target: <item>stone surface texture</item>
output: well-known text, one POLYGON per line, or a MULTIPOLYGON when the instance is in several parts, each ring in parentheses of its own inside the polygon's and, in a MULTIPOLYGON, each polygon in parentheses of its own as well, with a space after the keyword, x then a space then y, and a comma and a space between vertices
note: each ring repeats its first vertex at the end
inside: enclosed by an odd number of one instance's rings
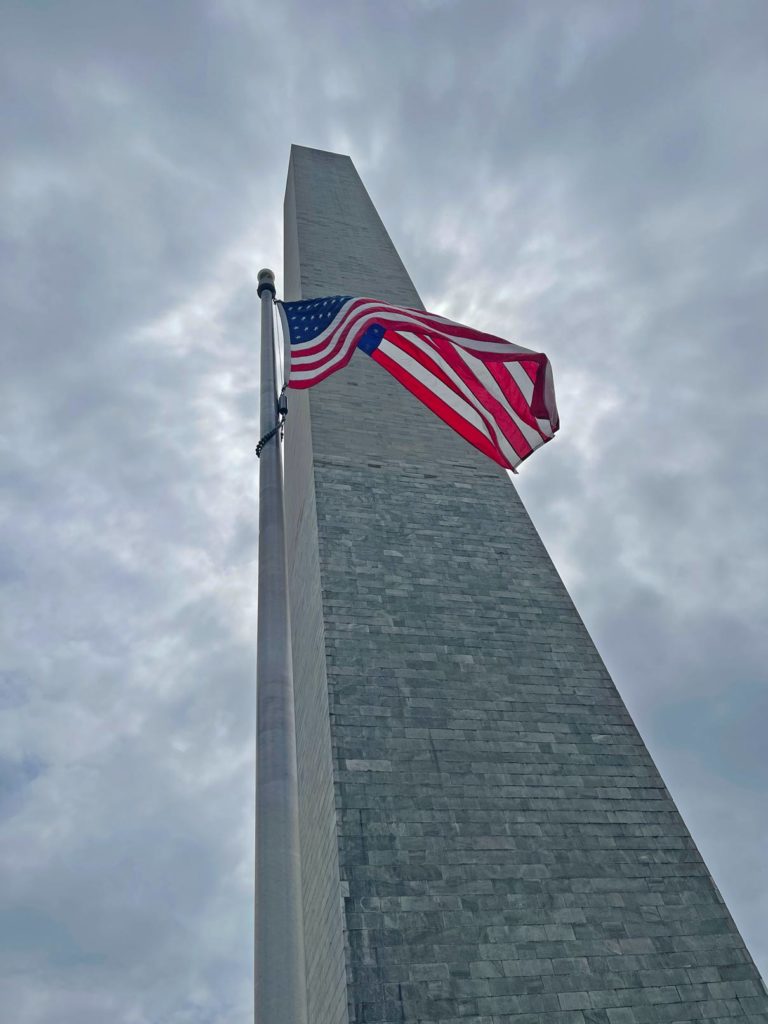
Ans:
MULTIPOLYGON (((358 352, 349 367, 311 391, 291 395, 285 455, 300 782, 302 862, 311 1024, 636 1024, 687 1021, 768 1021, 768 997, 735 925, 511 482, 504 473, 445 427, 364 354, 358 352)), ((419 298, 349 158, 294 146, 286 196, 286 298, 355 293, 420 307, 419 298)))

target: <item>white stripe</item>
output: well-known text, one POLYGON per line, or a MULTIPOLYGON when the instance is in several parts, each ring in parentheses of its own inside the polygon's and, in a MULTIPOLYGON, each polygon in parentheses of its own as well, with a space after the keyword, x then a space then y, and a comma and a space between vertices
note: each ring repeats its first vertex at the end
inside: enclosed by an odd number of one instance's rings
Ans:
POLYGON ((498 383, 483 362, 465 352, 459 351, 459 355, 465 362, 470 370, 503 407, 508 413, 533 449, 544 443, 542 437, 528 424, 520 417, 509 403, 498 383))
MULTIPOLYGON (((463 339, 453 334, 451 327, 458 326, 453 321, 396 307, 388 307, 377 300, 370 299, 352 310, 352 305, 359 299, 349 299, 326 330, 310 342, 312 348, 321 340, 328 339, 325 348, 320 351, 304 356, 302 352, 303 345, 285 346, 289 353, 290 367, 290 380, 297 382, 315 381, 318 377, 328 375, 346 363, 354 346, 352 338, 369 319, 373 323, 384 321, 412 320, 420 327, 436 325, 440 334, 445 334, 476 375, 481 376, 477 366, 482 367, 482 378, 489 390, 502 402, 533 449, 543 443, 541 437, 525 424, 503 398, 495 381, 480 360, 470 355, 471 351, 528 354, 532 351, 500 339, 488 342, 463 339), (337 343, 340 333, 346 338, 332 359, 326 359, 337 343), (311 369, 302 369, 304 363, 318 364, 311 369), (472 367, 470 359, 478 365, 472 367)), ((533 383, 524 368, 511 359, 505 366, 530 406, 533 393, 533 383)), ((554 436, 548 420, 537 419, 537 423, 548 437, 554 436)), ((462 386, 448 366, 445 370, 462 386)), ((285 325, 286 317, 281 304, 281 315, 285 325)), ((504 435, 499 426, 499 444, 504 435)), ((472 402, 482 408, 472 395, 472 402)), ((433 348, 430 354, 437 355, 433 348)))
POLYGON ((344 362, 350 350, 355 347, 352 339, 365 324, 366 319, 372 324, 381 324, 396 323, 404 319, 400 311, 382 312, 380 303, 374 311, 367 305, 349 314, 343 325, 339 325, 323 350, 312 354, 302 355, 301 346, 295 347, 292 362, 294 380, 304 380, 313 378, 321 373, 326 374, 344 362), (324 359, 334 348, 338 340, 338 333, 347 332, 344 342, 338 352, 331 358, 324 359), (302 369, 303 364, 316 362, 322 359, 326 360, 318 366, 308 370, 302 369))
POLYGON ((367 306, 348 315, 343 324, 339 324, 323 350, 303 356, 300 345, 294 351, 293 366, 297 372, 295 376, 302 380, 320 373, 325 373, 343 363, 351 349, 355 347, 353 337, 357 335, 361 327, 366 327, 365 320, 369 321, 371 325, 388 321, 396 321, 402 319, 399 315, 372 310, 367 306), (338 341, 338 334, 346 333, 341 347, 332 358, 328 358, 338 341), (323 360, 322 364, 309 370, 301 370, 302 365, 323 360))
MULTIPOLYGON (((469 340, 446 334, 450 341, 457 347, 469 352, 494 352, 509 356, 513 355, 536 355, 540 354, 502 340, 495 343, 469 340)), ((533 382, 519 361, 511 359, 506 360, 508 370, 514 377, 526 401, 530 404, 533 393, 533 382)))
POLYGON ((361 300, 352 299, 344 304, 326 329, 313 338, 295 345, 297 358, 301 356, 301 350, 306 347, 313 347, 325 341, 329 342, 325 348, 305 358, 313 360, 324 358, 331 351, 340 332, 344 330, 347 319, 351 322, 371 311, 382 306, 382 303, 373 300, 365 301, 362 306, 358 306, 356 310, 351 311, 352 304, 361 300))
POLYGON ((465 325, 448 319, 431 314, 426 314, 422 316, 417 314, 420 323, 430 327, 438 333, 446 335, 458 346, 479 351, 505 351, 517 354, 537 354, 531 350, 495 336, 477 332, 479 334, 485 334, 483 338, 466 339, 457 335, 451 328, 459 328, 463 330, 473 330, 465 325))
MULTIPOLYGON (((531 429, 509 405, 495 377, 487 368, 483 361, 461 351, 460 353, 470 367, 480 378, 480 372, 476 367, 482 367, 483 381, 489 380, 494 386, 488 386, 488 390, 504 402, 505 406, 518 423, 523 433, 531 429)), ((512 378, 512 382, 519 390, 529 410, 534 396, 534 384, 522 366, 513 359, 505 360, 497 365, 502 367, 512 378)), ((551 421, 533 417, 548 437, 554 437, 551 421)), ((541 435, 537 434, 536 445, 543 443, 541 435)), ((545 367, 541 367, 541 372, 546 373, 545 367)))
POLYGON ((471 352, 486 352, 499 353, 507 355, 537 355, 532 350, 526 349, 503 340, 491 341, 464 338, 453 334, 446 330, 431 328, 434 332, 447 338, 454 344, 471 352))
POLYGON ((530 406, 533 398, 534 384, 527 372, 518 362, 510 361, 509 364, 505 363, 505 368, 513 378, 527 404, 530 406))
MULTIPOLYGON (((456 372, 430 344, 412 333, 399 330, 398 334, 405 338, 434 361, 462 392, 473 406, 490 419, 497 446, 502 452, 507 460, 514 464, 522 459, 520 453, 515 450, 511 443, 506 437, 501 427, 496 421, 490 409, 489 411, 456 372)), ((460 353, 465 358, 471 358, 464 353, 460 353)), ((474 374, 474 369, 470 368, 474 374)))
POLYGON ((345 363, 356 346, 353 340, 368 319, 371 325, 389 316, 377 311, 381 309, 381 303, 368 304, 350 312, 348 303, 343 314, 338 315, 332 325, 311 342, 312 348, 321 340, 325 339, 327 343, 319 352, 303 353, 304 345, 297 345, 293 350, 293 380, 310 380, 333 371, 345 363), (332 358, 328 358, 338 343, 340 335, 344 337, 341 346, 332 358), (318 364, 307 370, 303 369, 305 364, 318 364))
MULTIPOLYGON (((513 381, 519 388, 530 409, 533 398, 534 388, 534 384, 530 377, 522 366, 518 363, 513 362, 507 363, 505 362, 501 364, 504 368, 513 377, 513 381)), ((550 438, 554 436, 550 420, 534 417, 537 423, 546 436, 550 438)), ((545 371, 545 367, 541 367, 541 372, 545 371)), ((539 437, 539 443, 543 442, 539 437)))
MULTIPOLYGON (((421 382, 434 394, 453 409, 456 413, 483 433, 491 443, 495 443, 494 438, 490 435, 487 425, 473 407, 404 351, 384 339, 379 346, 379 350, 401 366, 412 376, 421 382)), ((514 459, 519 460, 519 456, 515 454, 514 459)))
MULTIPOLYGON (((447 335, 457 345, 470 351, 513 352, 517 354, 536 354, 529 350, 502 339, 489 336, 487 340, 460 338, 450 329, 463 326, 447 319, 398 307, 392 307, 375 299, 363 300, 363 304, 351 309, 353 303, 362 301, 358 299, 350 299, 341 309, 328 327, 309 342, 306 347, 314 347, 326 340, 326 346, 318 352, 306 357, 307 362, 324 359, 332 350, 340 333, 347 329, 352 329, 356 322, 373 313, 377 319, 391 321, 411 319, 417 327, 425 327, 447 335)), ((300 365, 302 344, 296 346, 296 358, 294 365, 300 365)))
POLYGON ((292 362, 292 347, 290 343, 290 329, 289 331, 287 316, 284 309, 283 303, 278 303, 278 310, 280 319, 282 334, 283 368, 283 381, 286 382, 290 381, 292 362))

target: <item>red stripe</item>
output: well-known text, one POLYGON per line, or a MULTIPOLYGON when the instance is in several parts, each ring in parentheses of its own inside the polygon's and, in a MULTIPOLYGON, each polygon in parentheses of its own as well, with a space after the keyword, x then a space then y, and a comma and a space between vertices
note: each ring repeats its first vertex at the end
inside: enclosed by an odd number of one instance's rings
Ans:
POLYGON ((347 350, 339 363, 335 364, 337 370, 348 363, 349 352, 354 350, 359 339, 370 324, 368 318, 352 322, 345 321, 338 329, 336 334, 326 340, 320 348, 324 348, 330 341, 334 341, 333 347, 321 357, 314 359, 307 359, 307 353, 291 349, 292 363, 303 371, 308 371, 326 366, 347 346, 347 350))
MULTIPOLYGON (((432 346, 451 367, 485 409, 494 426, 506 439, 521 459, 530 454, 533 449, 530 443, 524 436, 519 427, 497 399, 490 393, 448 341, 439 337, 429 336, 422 339, 432 346)), ((517 410, 515 405, 510 402, 513 409, 517 410)), ((519 399, 524 402, 523 395, 519 399)))
POLYGON ((546 372, 546 362, 537 366, 538 371, 533 380, 533 391, 530 403, 526 400, 508 369, 502 364, 495 363, 487 365, 489 370, 497 381, 503 392, 514 409, 522 419, 545 438, 549 439, 549 435, 543 433, 536 418, 550 419, 549 411, 546 406, 544 399, 544 384, 546 372), (515 394, 520 398, 513 401, 515 394))
MULTIPOLYGON (((330 376, 347 365, 357 348, 354 345, 339 363, 316 374, 312 377, 298 381, 290 379, 288 385, 292 389, 296 390, 309 388, 321 382, 330 376)), ((295 369, 292 365, 291 372, 295 369)))
MULTIPOLYGON (((382 312, 405 314, 402 320, 393 322, 388 326, 392 329, 408 329, 415 324, 451 339, 464 339, 468 341, 481 341, 502 346, 506 351, 483 353, 491 358, 530 360, 537 363, 547 358, 542 354, 525 351, 516 353, 510 353, 511 343, 505 339, 473 329, 451 321, 447 322, 428 313, 406 307, 391 306, 375 299, 362 297, 352 300, 337 314, 337 318, 344 320, 353 315, 360 306, 375 304, 366 313, 366 317, 373 317, 382 312)), ((322 350, 334 335, 333 330, 325 339, 310 346, 303 343, 296 347, 297 355, 312 355, 322 350)))
POLYGON ((292 351, 291 356, 291 375, 296 368, 304 372, 316 366, 325 368, 308 379, 297 381, 289 380, 288 386, 294 389, 306 389, 322 381, 348 364, 357 348, 357 344, 369 325, 367 318, 360 325, 353 335, 348 349, 340 360, 332 366, 328 366, 329 359, 323 359, 307 366, 300 365, 297 367, 292 351))
POLYGON ((487 365, 488 370, 496 381, 505 397, 514 411, 525 424, 542 436, 548 436, 543 434, 532 411, 529 403, 508 368, 504 364, 494 363, 487 365))
MULTIPOLYGON (((379 313, 400 313, 401 309, 381 303, 377 300, 362 298, 351 301, 338 313, 332 324, 337 324, 324 339, 311 345, 301 343, 292 348, 292 356, 302 370, 310 370, 333 359, 345 344, 350 330, 355 330, 357 338, 371 325, 379 322, 379 313), (333 347, 317 360, 307 359, 325 349, 330 343, 333 347), (364 312, 362 321, 358 316, 360 307, 366 303, 369 307, 371 303, 378 303, 364 312)), ((406 317, 398 326, 412 325, 412 321, 406 317)))
MULTIPOLYGON (((365 311, 363 323, 367 326, 376 322, 379 313, 406 313, 402 319, 381 324, 388 330, 410 330, 415 328, 417 333, 421 333, 425 327, 436 332, 450 342, 454 338, 487 342, 501 345, 506 351, 482 352, 479 357, 486 359, 523 361, 536 363, 547 360, 543 354, 523 352, 510 352, 510 343, 498 337, 470 329, 458 324, 445 324, 428 314, 379 303, 365 311)), ((349 321, 354 319, 360 306, 377 301, 370 299, 357 299, 351 301, 337 316, 339 324, 323 341, 311 345, 301 344, 291 351, 297 363, 303 370, 310 370, 333 358, 345 344, 350 327, 349 321), (332 349, 318 360, 306 360, 310 356, 322 351, 335 340, 332 349)))
POLYGON ((410 392, 447 424, 474 446, 505 468, 510 469, 514 467, 490 440, 452 408, 426 387, 401 366, 384 353, 378 348, 370 356, 391 374, 410 392))
POLYGON ((534 385, 539 371, 539 364, 527 359, 520 361, 520 365, 524 368, 534 385))
MULTIPOLYGON (((406 307, 402 310, 408 313, 423 326, 438 333, 464 339, 495 343, 509 347, 511 342, 503 338, 474 329, 453 321, 447 321, 426 312, 412 309, 406 307)), ((530 358, 530 355, 539 356, 540 354, 523 352, 518 354, 522 358, 530 358)), ((400 311, 401 307, 383 307, 392 311, 400 311)))
POLYGON ((323 341, 308 345, 304 343, 299 343, 292 347, 292 352, 299 356, 313 355, 315 353, 322 350, 334 336, 336 332, 343 329, 343 324, 355 310, 361 305, 371 300, 357 299, 351 301, 343 306, 329 326, 332 326, 338 319, 339 323, 323 341))
POLYGON ((429 355, 417 347, 408 339, 396 332, 387 330, 383 337, 392 344, 406 353, 421 364, 424 368, 465 401, 467 400, 455 383, 429 355))
POLYGON ((340 314, 338 327, 321 342, 308 346, 302 344, 292 348, 292 370, 304 372, 318 371, 305 380, 288 382, 292 389, 308 389, 348 364, 361 337, 372 323, 382 323, 389 339, 422 364, 456 394, 463 397, 455 385, 433 361, 425 362, 426 356, 422 351, 397 334, 398 330, 412 331, 426 342, 435 347, 468 386, 489 414, 483 418, 491 428, 498 427, 522 459, 533 450, 510 416, 475 376, 456 352, 456 345, 482 361, 493 375, 516 414, 546 440, 550 438, 539 427, 537 419, 548 419, 557 430, 557 411, 548 409, 546 401, 547 357, 540 353, 509 351, 510 344, 503 339, 450 322, 446 323, 428 313, 413 309, 393 307, 374 299, 358 298, 349 302, 340 314), (518 362, 533 382, 533 394, 530 405, 504 363, 518 362), (463 346, 458 338, 500 344, 506 350, 486 352, 463 346), (379 313, 403 313, 402 319, 383 323, 379 313), (309 358, 326 348, 330 342, 332 349, 319 359, 309 358), (360 306, 374 304, 362 317, 356 316, 360 306), (343 354, 333 366, 328 366, 343 350, 343 354))
MULTIPOLYGON (((464 393, 451 377, 447 375, 439 365, 429 354, 395 331, 385 331, 384 338, 393 346, 403 351, 420 364, 425 370, 438 379, 464 402, 471 406, 482 420, 492 437, 496 438, 493 444, 498 444, 498 435, 500 434, 508 439, 519 458, 530 453, 530 446, 520 434, 523 445, 522 451, 507 435, 505 431, 495 418, 492 410, 484 408, 480 400, 480 409, 469 401, 464 393)), ((474 378, 469 382, 469 389, 475 398, 481 399, 476 393, 478 383, 474 378)), ((504 413, 512 429, 520 433, 513 421, 504 413)), ((428 338, 418 333, 421 340, 429 342, 428 338)), ((412 334, 418 334, 413 329, 412 334)))

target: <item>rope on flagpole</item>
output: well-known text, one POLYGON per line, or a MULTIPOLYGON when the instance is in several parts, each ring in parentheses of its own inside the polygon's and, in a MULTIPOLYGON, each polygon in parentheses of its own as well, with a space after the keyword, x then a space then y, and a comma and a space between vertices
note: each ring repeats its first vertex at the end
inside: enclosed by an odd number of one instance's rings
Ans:
POLYGON ((285 361, 284 356, 285 340, 283 336, 281 319, 277 311, 278 301, 273 299, 273 334, 277 359, 279 365, 280 381, 285 385, 285 361), (278 344, 278 334, 282 342, 278 344))
POLYGON ((280 392, 277 405, 278 419, 276 425, 259 440, 255 449, 257 458, 260 458, 263 450, 267 443, 279 432, 281 442, 284 435, 284 424, 287 417, 287 397, 285 394, 287 386, 285 383, 280 392))

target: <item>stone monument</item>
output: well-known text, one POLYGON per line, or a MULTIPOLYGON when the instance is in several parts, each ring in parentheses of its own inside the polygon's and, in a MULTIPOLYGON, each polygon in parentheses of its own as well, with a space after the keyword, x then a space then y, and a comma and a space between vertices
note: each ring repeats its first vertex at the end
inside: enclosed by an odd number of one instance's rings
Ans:
MULTIPOLYGON (((658 772, 507 474, 457 436, 369 359, 358 353, 347 368, 310 391, 291 394, 285 444, 285 492, 290 579, 308 1012, 310 1024, 624 1024, 683 1021, 768 1021, 768 998, 747 950, 658 772)), ((293 146, 285 202, 285 299, 357 294, 422 308, 420 299, 349 157, 293 146)))

